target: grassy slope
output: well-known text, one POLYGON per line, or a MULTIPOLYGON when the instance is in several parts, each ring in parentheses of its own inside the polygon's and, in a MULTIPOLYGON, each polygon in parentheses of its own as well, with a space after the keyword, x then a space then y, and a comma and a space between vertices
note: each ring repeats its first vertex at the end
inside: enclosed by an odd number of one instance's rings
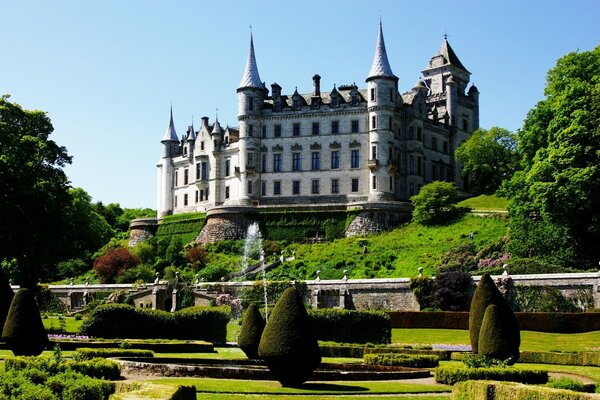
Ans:
POLYGON ((289 277, 297 279, 314 279, 316 270, 320 270, 322 279, 342 279, 344 269, 349 269, 349 277, 354 278, 410 277, 417 275, 417 267, 423 267, 425 274, 432 275, 442 256, 447 250, 469 240, 468 235, 472 230, 475 234, 474 245, 479 248, 497 240, 506 234, 506 222, 500 219, 479 217, 468 215, 457 222, 445 226, 427 227, 412 223, 407 224, 392 231, 368 237, 339 239, 332 242, 315 244, 295 244, 288 247, 287 252, 295 251, 296 260, 286 263, 280 268, 271 273, 271 277, 289 277), (363 253, 363 245, 367 245, 367 253, 363 253))
POLYGON ((501 210, 505 211, 508 205, 508 201, 507 199, 491 195, 481 195, 479 196, 470 198, 463 201, 459 203, 459 206, 469 207, 476 210, 501 210))

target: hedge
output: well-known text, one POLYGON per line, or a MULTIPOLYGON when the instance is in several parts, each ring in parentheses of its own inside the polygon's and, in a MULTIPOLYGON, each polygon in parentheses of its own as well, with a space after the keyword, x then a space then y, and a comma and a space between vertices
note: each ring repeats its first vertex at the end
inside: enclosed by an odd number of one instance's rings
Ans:
POLYGON ((381 353, 379 354, 364 354, 364 363, 368 365, 397 366, 416 368, 431 368, 439 366, 439 357, 428 355, 412 355, 396 353, 381 353))
POLYGON ((5 359, 5 371, 19 371, 33 368, 53 374, 70 371, 79 373, 94 378, 112 380, 116 380, 120 378, 120 365, 113 361, 100 358, 96 358, 89 360, 80 361, 72 360, 64 360, 60 362, 56 362, 52 357, 9 357, 5 359))
POLYGON ((391 328, 389 315, 382 311, 360 311, 336 309, 318 309, 309 312, 311 323, 318 340, 345 343, 365 343, 386 344, 391 342, 391 328))
POLYGON ((435 381, 438 383, 453 385, 459 382, 470 380, 489 380, 508 381, 533 384, 542 384, 548 382, 548 372, 543 370, 537 370, 509 368, 469 368, 462 366, 443 366, 434 369, 435 381))
POLYGON ((339 344, 329 342, 325 343, 320 343, 320 350, 323 357, 356 358, 362 358, 366 354, 394 353, 420 355, 430 355, 434 356, 441 361, 450 360, 451 352, 449 351, 401 347, 399 346, 367 346, 355 344, 339 344))
POLYGON ((175 236, 181 237, 183 243, 187 243, 194 239, 200 232, 204 226, 206 221, 206 217, 205 213, 186 213, 184 214, 180 214, 165 216, 157 227, 156 237, 175 236))
MULTIPOLYGON (((515 315, 521 330, 557 333, 580 333, 600 330, 600 313, 550 313, 516 312, 515 315)), ((392 328, 414 328, 437 329, 468 329, 468 324, 469 312, 416 312, 406 311, 404 312, 389 312, 390 321, 392 328)))
POLYGON ((81 326, 79 333, 83 335, 107 338, 130 338, 135 339, 154 338, 204 340, 215 343, 226 343, 227 324, 231 318, 229 307, 191 307, 172 313, 160 310, 138 309, 128 305, 120 304, 107 304, 98 307, 92 311, 81 326))
POLYGON ((99 339, 91 341, 89 340, 73 340, 67 339, 55 340, 50 344, 52 348, 54 344, 58 344, 61 348, 61 350, 70 351, 76 350, 84 347, 97 349, 102 348, 113 348, 121 346, 124 342, 128 343, 130 349, 150 350, 156 353, 214 353, 214 344, 203 341, 176 340, 164 339, 147 339, 119 340, 99 339))
POLYGON ((324 234, 327 240, 331 240, 344 237, 346 229, 353 219, 358 215, 358 211, 329 211, 321 212, 292 210, 294 211, 263 212, 252 215, 252 219, 258 219, 263 237, 273 241, 284 240, 294 242, 301 241, 309 237, 314 237, 316 233, 324 234))
POLYGON ((76 358, 80 360, 87 360, 95 358, 123 357, 154 357, 154 353, 149 350, 132 349, 110 348, 78 348, 76 351, 76 358))
POLYGON ((526 386, 511 382, 470 381, 458 383, 453 389, 452 394, 452 399, 459 400, 477 400, 481 399, 492 400, 528 400, 532 399, 541 400, 596 400, 600 399, 600 395, 594 394, 577 392, 540 386, 526 386))
POLYGON ((563 353, 557 352, 531 352, 525 351, 521 353, 520 362, 527 363, 553 364, 558 365, 594 366, 600 367, 600 352, 563 353))

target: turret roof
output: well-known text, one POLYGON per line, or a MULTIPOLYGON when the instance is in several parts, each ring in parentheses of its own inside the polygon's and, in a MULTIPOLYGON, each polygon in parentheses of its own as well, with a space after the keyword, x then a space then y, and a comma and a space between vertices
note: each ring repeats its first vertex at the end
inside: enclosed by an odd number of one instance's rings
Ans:
POLYGON ((188 129, 189 134, 187 140, 192 141, 196 139, 196 135, 192 122, 192 124, 188 129))
POLYGON ((438 55, 442 55, 449 64, 456 66, 456 67, 468 72, 468 71, 463 65, 453 50, 446 38, 444 40, 438 52, 438 55))
POLYGON ((376 48, 371 69, 367 78, 384 77, 389 77, 397 79, 397 78, 393 73, 390 66, 388 59, 383 35, 381 19, 379 25, 379 29, 377 41, 376 48))
POLYGON ((262 88, 264 87, 260 78, 257 66, 253 42, 253 37, 251 33, 250 46, 247 60, 243 75, 238 88, 243 88, 247 87, 254 88, 262 88))
POLYGON ((211 135, 215 134, 219 134, 223 133, 223 130, 218 120, 218 118, 216 118, 211 134, 211 135))
POLYGON ((170 119, 169 124, 165 132, 163 139, 163 141, 173 141, 178 142, 179 140, 174 127, 172 108, 171 106, 170 115, 170 119))

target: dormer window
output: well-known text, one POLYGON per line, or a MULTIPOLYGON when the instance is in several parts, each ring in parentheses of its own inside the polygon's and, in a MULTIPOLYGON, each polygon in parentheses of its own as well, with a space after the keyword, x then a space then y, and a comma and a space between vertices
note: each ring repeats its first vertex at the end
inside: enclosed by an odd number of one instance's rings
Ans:
POLYGON ((298 110, 300 107, 300 102, 298 97, 294 97, 293 100, 293 108, 294 110, 298 110))
POLYGON ((339 100, 337 95, 333 95, 331 99, 331 106, 334 107, 338 107, 339 105, 339 100))

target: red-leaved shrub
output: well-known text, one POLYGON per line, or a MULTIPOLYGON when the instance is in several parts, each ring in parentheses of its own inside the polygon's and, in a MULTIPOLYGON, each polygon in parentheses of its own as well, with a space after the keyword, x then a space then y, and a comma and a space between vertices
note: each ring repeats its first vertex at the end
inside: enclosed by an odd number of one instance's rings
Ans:
POLYGON ((136 265, 140 262, 138 258, 130 252, 127 248, 121 247, 111 248, 103 255, 94 260, 93 267, 96 275, 102 283, 114 283, 116 277, 122 274, 127 269, 136 265))

